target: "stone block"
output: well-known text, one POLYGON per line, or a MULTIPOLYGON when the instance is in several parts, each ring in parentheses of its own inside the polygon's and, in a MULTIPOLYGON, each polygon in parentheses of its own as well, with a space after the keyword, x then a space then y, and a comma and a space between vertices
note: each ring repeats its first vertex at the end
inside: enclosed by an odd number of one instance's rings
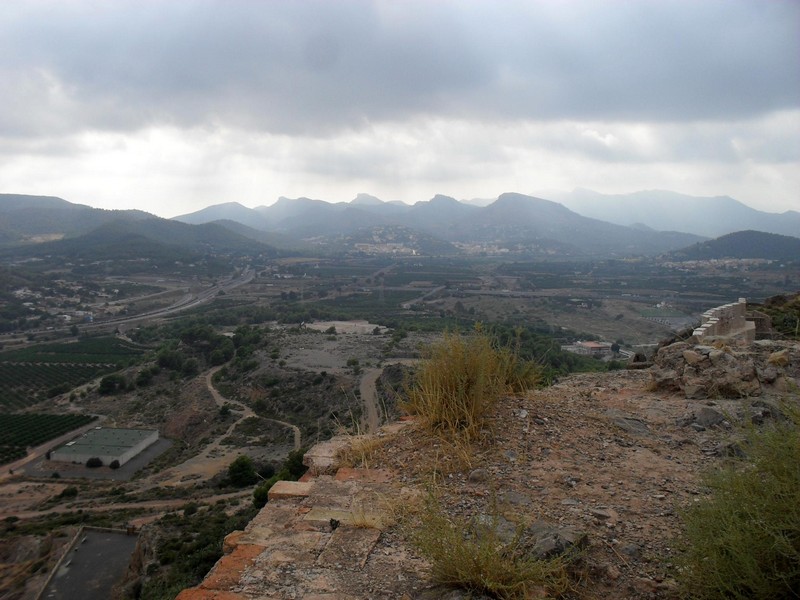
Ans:
POLYGON ((304 455, 303 462, 313 474, 330 473, 335 472, 339 464, 339 455, 344 449, 350 445, 352 439, 348 436, 337 436, 327 441, 315 445, 304 455))
POLYGON ((380 537, 380 531, 369 528, 358 528, 341 526, 333 532, 328 543, 317 560, 318 566, 355 570, 359 570, 363 568, 372 550, 380 537))
POLYGON ((232 532, 225 537, 223 541, 223 553, 227 554, 231 552, 235 549, 243 535, 245 531, 237 530, 232 532))
POLYGON ((219 560, 199 586, 200 589, 213 590, 229 590, 238 585, 242 574, 265 549, 262 545, 240 544, 229 554, 225 555, 219 560))
POLYGON ((284 499, 304 498, 309 495, 314 484, 313 482, 285 481, 277 481, 268 492, 268 497, 269 501, 284 499))
POLYGON ((392 479, 392 473, 384 469, 370 469, 343 467, 338 469, 335 478, 336 481, 356 481, 364 483, 386 483, 392 479))

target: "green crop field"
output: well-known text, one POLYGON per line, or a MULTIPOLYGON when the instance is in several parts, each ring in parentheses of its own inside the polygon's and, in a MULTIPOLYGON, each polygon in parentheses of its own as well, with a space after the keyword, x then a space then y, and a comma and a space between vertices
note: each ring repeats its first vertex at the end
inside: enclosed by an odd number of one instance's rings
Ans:
POLYGON ((103 374, 116 371, 118 366, 112 364, 50 363, 35 364, 4 362, 0 364, 0 408, 7 410, 18 410, 32 405, 48 397, 67 392, 75 387, 103 374))
POLYGON ((35 446, 76 429, 93 421, 97 417, 81 415, 24 414, 8 414, 0 413, 0 464, 4 464, 25 456, 27 447, 35 446))
POLYGON ((123 366, 142 354, 143 350, 137 346, 113 337, 84 338, 74 342, 40 344, 16 350, 0 353, 0 362, 67 363, 87 363, 110 364, 123 366))
POLYGON ((44 344, 7 352, 0 353, 0 409, 11 411, 25 408, 55 395, 66 392, 101 375, 113 372, 137 359, 144 352, 140 348, 112 337, 82 339, 76 342, 44 344))

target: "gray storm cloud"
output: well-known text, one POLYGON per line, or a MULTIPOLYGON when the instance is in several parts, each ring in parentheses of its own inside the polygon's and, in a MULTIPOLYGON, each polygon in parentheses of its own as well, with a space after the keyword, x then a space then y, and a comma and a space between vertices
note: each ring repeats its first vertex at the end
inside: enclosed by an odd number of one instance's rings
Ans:
POLYGON ((34 2, 0 4, 0 74, 5 84, 0 100, 0 135, 15 137, 89 129, 123 131, 163 124, 181 127, 214 124, 273 132, 322 136, 375 123, 401 121, 417 115, 484 120, 606 119, 628 121, 680 121, 746 118, 799 106, 800 2, 651 2, 571 3, 539 2, 337 2, 34 2))

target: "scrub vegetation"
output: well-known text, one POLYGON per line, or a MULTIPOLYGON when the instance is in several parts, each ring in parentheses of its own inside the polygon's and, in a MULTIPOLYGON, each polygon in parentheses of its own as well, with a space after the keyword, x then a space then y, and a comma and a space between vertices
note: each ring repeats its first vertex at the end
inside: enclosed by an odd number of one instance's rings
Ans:
POLYGON ((534 386, 539 382, 538 369, 534 363, 520 359, 516 351, 509 347, 501 347, 487 334, 479 330, 474 335, 466 336, 456 333, 445 334, 444 339, 430 347, 426 359, 417 370, 413 381, 407 391, 407 400, 403 407, 411 414, 417 415, 425 427, 434 432, 448 436, 461 434, 467 441, 477 438, 487 415, 498 401, 506 394, 517 393, 534 386))
POLYGON ((707 476, 705 481, 711 493, 707 499, 692 507, 685 515, 687 548, 683 568, 684 586, 692 598, 703 599, 729 598, 746 599, 798 598, 800 588, 800 409, 787 410, 790 418, 774 427, 762 431, 752 430, 743 446, 746 456, 707 476))

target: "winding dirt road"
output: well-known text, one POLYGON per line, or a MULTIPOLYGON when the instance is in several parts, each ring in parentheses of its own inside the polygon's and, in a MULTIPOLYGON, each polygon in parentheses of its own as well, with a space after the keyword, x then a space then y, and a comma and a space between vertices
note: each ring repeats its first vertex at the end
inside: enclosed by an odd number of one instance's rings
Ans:
MULTIPOLYGON (((205 379, 207 389, 212 396, 217 406, 221 408, 226 405, 232 406, 240 415, 222 434, 217 437, 195 456, 158 474, 152 476, 151 481, 160 485, 187 485, 195 483, 199 479, 210 477, 225 469, 236 456, 240 453, 239 449, 223 445, 222 440, 231 435, 238 425, 248 418, 259 417, 250 407, 236 400, 226 398, 220 394, 213 384, 213 377, 223 366, 217 366, 207 373, 205 379)), ((295 450, 299 450, 302 446, 301 432, 298 427, 287 422, 274 419, 264 419, 291 429, 293 433, 295 450)))

